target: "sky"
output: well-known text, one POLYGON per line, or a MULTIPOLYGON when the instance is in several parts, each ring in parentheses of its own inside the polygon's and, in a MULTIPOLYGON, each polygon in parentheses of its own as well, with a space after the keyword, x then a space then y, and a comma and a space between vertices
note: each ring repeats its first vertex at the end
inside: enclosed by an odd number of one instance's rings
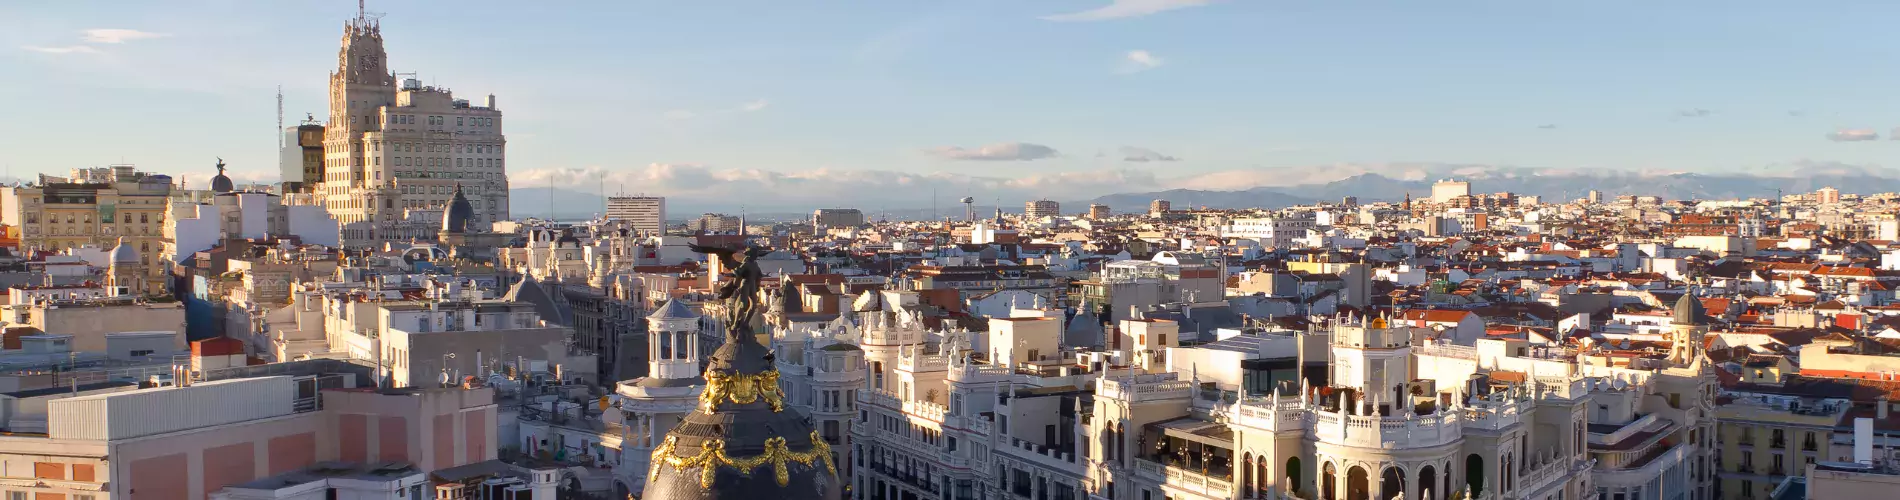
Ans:
MULTIPOLYGON (((1800 161, 1879 166, 1900 149, 1892 134, 1900 124, 1900 50, 1888 39, 1900 2, 1729 0, 1547 2, 1456 0, 1293 1, 1287 0, 633 1, 370 0, 368 10, 380 14, 391 66, 475 101, 494 93, 503 112, 512 184, 719 200, 742 196, 766 200, 916 202, 929 189, 1009 200, 1173 188, 1232 189, 1303 182, 1422 164, 1489 165, 1570 170, 1768 171, 1800 161)), ((324 113, 327 72, 334 70, 342 24, 357 13, 356 2, 211 0, 0 2, 0 163, 12 177, 124 162, 202 182, 222 156, 238 180, 276 180, 276 91, 281 85, 287 124, 324 113)))

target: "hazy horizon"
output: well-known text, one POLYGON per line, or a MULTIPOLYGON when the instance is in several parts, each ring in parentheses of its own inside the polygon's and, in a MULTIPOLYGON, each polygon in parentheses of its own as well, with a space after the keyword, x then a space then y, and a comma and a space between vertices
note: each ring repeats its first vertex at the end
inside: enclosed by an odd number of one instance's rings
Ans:
MULTIPOLYGON (((976 1, 942 5, 737 3, 720 5, 587 2, 536 5, 476 0, 368 3, 380 15, 392 67, 475 99, 493 93, 505 115, 512 188, 556 187, 590 193, 642 192, 682 200, 716 201, 742 197, 800 206, 874 193, 915 201, 927 184, 951 199, 969 194, 1011 207, 1026 198, 1078 199, 1111 193, 1310 184, 1368 171, 1407 181, 1417 165, 1568 172, 1605 170, 1775 174, 1807 164, 1880 170, 1900 115, 1887 97, 1900 72, 1878 62, 1888 50, 1872 38, 1896 4, 1858 1, 1858 9, 1777 3, 1743 9, 1711 1, 1569 5, 1377 2, 1351 6, 1203 0, 976 1)), ((122 162, 200 182, 222 156, 238 181, 276 181, 276 87, 282 85, 286 125, 326 114, 324 93, 343 24, 357 12, 352 3, 266 3, 202 0, 156 4, 119 1, 0 4, 0 94, 15 97, 16 110, 0 131, 0 161, 14 177, 122 162)))

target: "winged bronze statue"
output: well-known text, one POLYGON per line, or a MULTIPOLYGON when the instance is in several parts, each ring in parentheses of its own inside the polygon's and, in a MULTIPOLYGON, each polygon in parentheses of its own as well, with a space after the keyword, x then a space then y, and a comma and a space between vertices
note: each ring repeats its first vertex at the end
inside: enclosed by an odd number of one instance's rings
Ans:
POLYGON ((689 244, 689 248, 695 252, 716 256, 731 278, 718 288, 717 297, 725 306, 723 314, 729 337, 751 333, 751 318, 761 310, 759 296, 760 285, 763 275, 755 259, 770 253, 766 249, 748 246, 743 248, 720 247, 689 244))

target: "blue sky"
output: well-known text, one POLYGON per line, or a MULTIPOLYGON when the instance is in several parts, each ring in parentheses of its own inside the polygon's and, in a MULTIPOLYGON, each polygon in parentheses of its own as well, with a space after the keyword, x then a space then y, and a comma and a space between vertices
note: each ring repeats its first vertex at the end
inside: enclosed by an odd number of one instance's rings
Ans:
MULTIPOLYGON (((1900 121, 1893 89, 1900 87, 1900 58, 1886 36, 1900 2, 1671 1, 1655 2, 1148 0, 565 2, 384 0, 368 4, 382 18, 392 66, 475 99, 494 92, 505 114, 514 184, 585 186, 717 198, 739 184, 821 197, 850 195, 812 187, 834 185, 914 196, 923 185, 947 181, 1024 197, 1151 187, 1246 187, 1412 163, 1449 163, 1574 169, 1757 170, 1802 160, 1877 165, 1900 149, 1889 137, 1900 121)), ((244 179, 275 177, 275 88, 283 85, 289 123, 324 110, 325 75, 334 67, 341 24, 356 13, 355 2, 204 0, 156 1, 73 1, 0 3, 0 96, 9 106, 0 126, 0 160, 14 176, 124 161, 203 180, 219 155, 244 179)))

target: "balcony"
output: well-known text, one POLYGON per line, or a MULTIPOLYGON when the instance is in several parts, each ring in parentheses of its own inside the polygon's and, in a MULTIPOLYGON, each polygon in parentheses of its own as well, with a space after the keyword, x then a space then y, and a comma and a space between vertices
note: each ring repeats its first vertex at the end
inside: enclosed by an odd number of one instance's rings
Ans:
POLYGON ((972 383, 995 382, 1008 380, 1013 373, 1007 366, 966 362, 952 365, 948 372, 948 379, 957 382, 972 383))
POLYGON ((1177 375, 1172 373, 1106 378, 1098 379, 1097 397, 1133 401, 1148 401, 1166 399, 1185 399, 1189 397, 1190 382, 1178 380, 1177 375))
POLYGON ((1771 442, 1771 448, 1776 449, 1782 449, 1786 448, 1786 440, 1782 438, 1774 438, 1771 442))
POLYGON ((1350 415, 1341 413, 1314 412, 1313 428, 1317 437, 1323 442, 1377 448, 1412 448, 1437 446, 1455 442, 1461 438, 1463 416, 1457 413, 1445 413, 1407 418, 1350 415))
MULTIPOLYGON (((1135 460, 1138 474, 1158 483, 1163 483, 1165 488, 1173 489, 1218 498, 1232 498, 1233 482, 1220 476, 1222 472, 1211 470, 1207 473, 1203 473, 1198 469, 1185 468, 1172 465, 1164 465, 1144 458, 1135 460)), ((1231 470, 1224 472, 1231 475, 1231 470)))
POLYGON ((1067 453, 1055 448, 1051 448, 1032 442, 1019 439, 1011 438, 1008 447, 996 449, 1015 458, 1034 463, 1055 470, 1069 470, 1076 462, 1076 456, 1072 453, 1067 453))
POLYGON ((917 474, 913 471, 900 471, 896 467, 882 463, 874 462, 867 467, 873 471, 888 477, 896 482, 934 494, 939 493, 940 487, 933 481, 929 477, 917 474))

